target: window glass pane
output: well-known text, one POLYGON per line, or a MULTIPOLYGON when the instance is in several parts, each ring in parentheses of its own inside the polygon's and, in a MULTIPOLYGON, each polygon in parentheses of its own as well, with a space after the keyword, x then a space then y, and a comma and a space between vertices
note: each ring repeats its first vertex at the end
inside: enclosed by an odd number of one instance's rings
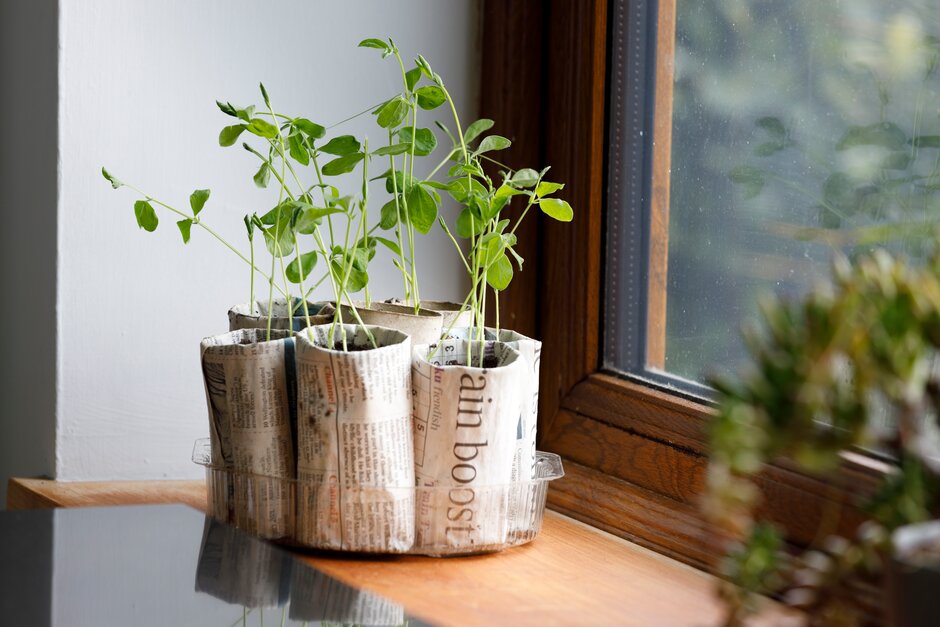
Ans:
MULTIPOLYGON (((664 356, 648 360, 647 366, 701 383, 709 372, 739 367, 744 352, 739 333, 741 322, 754 315, 761 291, 797 296, 817 279, 828 275, 832 250, 850 253, 881 244, 919 256, 940 213, 940 4, 935 0, 676 0, 674 56, 671 72, 671 146, 664 170, 654 165, 653 178, 668 177, 668 227, 668 267, 665 284, 665 306, 649 311, 648 342, 665 341, 664 356)), ((654 117, 663 115, 663 102, 657 102, 654 117)))

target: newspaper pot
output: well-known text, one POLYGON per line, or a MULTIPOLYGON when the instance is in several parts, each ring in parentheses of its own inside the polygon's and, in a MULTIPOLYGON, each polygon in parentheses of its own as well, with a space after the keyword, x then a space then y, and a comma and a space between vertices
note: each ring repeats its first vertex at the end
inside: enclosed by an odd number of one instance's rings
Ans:
MULTIPOLYGON (((373 302, 368 308, 364 303, 355 303, 356 309, 363 323, 397 330, 402 332, 410 337, 412 345, 437 342, 441 337, 443 325, 443 316, 438 312, 420 308, 416 314, 413 306, 390 303, 373 302)), ((356 323, 352 309, 347 305, 342 305, 343 323, 356 323)), ((332 305, 325 310, 330 311, 332 305)))
POLYGON ((940 607, 936 603, 937 593, 940 589, 940 521, 933 521, 906 526, 896 529, 892 536, 894 551, 888 563, 885 581, 889 624, 895 627, 933 627, 940 624, 940 607))
POLYGON ((525 410, 530 370, 517 350, 502 342, 447 339, 436 345, 421 345, 414 348, 412 370, 416 484, 418 488, 416 508, 416 550, 430 554, 461 552, 485 552, 503 547, 512 529, 510 506, 518 425, 525 410), (475 365, 483 357, 483 367, 467 366, 468 351, 475 365), (423 486, 445 487, 450 489, 421 490, 423 486))
POLYGON ((291 330, 272 330, 270 341, 264 329, 243 329, 204 339, 201 344, 201 360, 207 398, 212 446, 213 468, 223 480, 212 482, 217 488, 210 496, 210 513, 220 519, 234 522, 236 526, 266 538, 289 537, 292 531, 294 512, 293 480, 295 476, 296 440, 294 341, 291 330))
MULTIPOLYGON (((255 301, 254 306, 249 303, 240 304, 232 307, 228 313, 230 331, 254 328, 267 329, 268 324, 269 302, 273 302, 273 315, 271 319, 271 329, 294 330, 300 330, 308 326, 306 317, 299 298, 292 298, 295 315, 288 317, 287 299, 283 298, 277 298, 272 301, 263 300, 255 301)), ((308 301, 307 306, 311 325, 332 323, 332 316, 321 313, 326 303, 312 303, 308 301)))
POLYGON ((463 304, 444 301, 431 301, 421 300, 421 308, 438 312, 443 316, 443 330, 446 334, 451 329, 463 328, 472 326, 473 322, 473 317, 472 312, 468 309, 463 308, 463 304))
POLYGON ((370 552, 404 552, 411 548, 414 538, 414 478, 410 396, 411 384, 411 339, 399 330, 367 326, 378 346, 374 349, 363 326, 344 325, 349 351, 335 350, 341 333, 339 327, 332 342, 329 335, 332 325, 319 325, 297 333, 298 435, 298 505, 295 541, 311 547, 370 552))

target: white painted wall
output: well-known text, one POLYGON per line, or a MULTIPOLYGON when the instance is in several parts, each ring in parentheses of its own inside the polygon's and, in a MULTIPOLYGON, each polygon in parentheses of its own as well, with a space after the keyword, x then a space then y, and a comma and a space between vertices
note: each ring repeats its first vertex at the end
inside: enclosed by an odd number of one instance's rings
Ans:
MULTIPOLYGON (((364 37, 391 35, 409 59, 421 51, 444 78, 468 121, 474 119, 478 78, 478 3, 471 0, 274 1, 262 3, 239 0, 134 2, 126 0, 60 0, 58 270, 56 477, 61 480, 201 477, 189 459, 193 440, 208 434, 205 402, 198 361, 199 339, 227 330, 226 310, 248 298, 247 266, 197 228, 189 245, 183 247, 172 216, 161 212, 161 226, 153 235, 137 229, 132 212, 134 195, 126 189, 112 191, 99 173, 101 165, 154 196, 184 207, 193 188, 210 187, 213 193, 202 215, 207 223, 244 249, 242 214, 265 211, 276 203, 276 193, 255 188, 250 178, 257 166, 241 147, 219 148, 217 132, 231 121, 214 106, 215 98, 243 104, 260 101, 256 85, 263 80, 278 108, 328 125, 387 98, 401 88, 393 58, 381 61, 377 51, 355 48, 364 37)), ((445 238, 439 235, 429 239, 418 254, 423 267, 422 296, 456 300, 464 292, 460 264, 445 238)), ((373 277, 373 295, 398 295, 401 285, 392 265, 377 262, 373 277)), ((350 132, 380 141, 384 133, 368 115, 344 126, 350 132)))

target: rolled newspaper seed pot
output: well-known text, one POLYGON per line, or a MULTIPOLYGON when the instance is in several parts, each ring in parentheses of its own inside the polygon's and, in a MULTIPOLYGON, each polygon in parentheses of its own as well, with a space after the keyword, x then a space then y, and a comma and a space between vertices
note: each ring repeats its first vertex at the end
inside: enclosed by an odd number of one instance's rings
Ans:
POLYGON ((329 335, 333 325, 322 325, 297 333, 298 429, 298 504, 295 540, 310 547, 369 552, 404 552, 411 548, 414 538, 414 475, 411 418, 411 341, 407 335, 393 329, 352 325, 336 326, 334 338, 329 335), (341 330, 345 330, 348 351, 342 351, 341 330), (371 333, 378 347, 373 347, 365 329, 371 333))
POLYGON ((213 469, 231 472, 224 488, 229 491, 224 503, 214 501, 222 497, 218 490, 213 491, 212 513, 229 511, 236 526, 266 538, 290 537, 293 528, 294 492, 292 480, 296 475, 296 435, 294 341, 291 331, 273 330, 269 341, 264 329, 243 329, 204 339, 201 344, 201 359, 207 396, 213 452, 213 469))
POLYGON ((529 369, 517 350, 501 342, 449 339, 434 345, 415 346, 412 366, 415 473, 417 489, 415 551, 433 554, 498 550, 504 546, 511 532, 510 502, 518 424, 525 407, 529 369), (421 490, 424 486, 445 487, 450 489, 421 490), (468 367, 468 353, 473 358, 468 367))
MULTIPOLYGON (((254 328, 267 329, 268 324, 269 300, 259 300, 253 304, 247 303, 233 306, 228 313, 230 331, 254 328)), ((294 314, 290 318, 286 298, 276 298, 273 302, 273 308, 270 328, 282 330, 300 330, 308 326, 302 303, 299 298, 292 298, 294 314)), ((308 301, 307 306, 311 325, 325 324, 332 322, 332 316, 320 313, 326 303, 313 303, 308 301)))
MULTIPOLYGON (((412 345, 437 342, 441 337, 443 325, 443 317, 439 312, 422 309, 415 313, 414 307, 406 305, 377 302, 373 302, 368 308, 362 303, 355 303, 356 309, 364 325, 373 325, 397 330, 403 332, 411 338, 412 345)), ((349 305, 342 305, 342 317, 344 324, 353 324, 357 322, 349 305)))
POLYGON ((290 593, 291 573, 291 559, 288 554, 270 543, 257 540, 246 540, 243 534, 232 527, 207 518, 205 524, 196 570, 195 587, 196 592, 203 592, 223 601, 248 608, 277 607, 288 601, 290 593))
POLYGON ((450 330, 455 329, 469 327, 473 325, 473 317, 472 312, 468 309, 462 309, 463 306, 459 303, 443 301, 432 301, 422 300, 420 304, 422 309, 439 312, 443 318, 443 334, 447 334, 450 330))

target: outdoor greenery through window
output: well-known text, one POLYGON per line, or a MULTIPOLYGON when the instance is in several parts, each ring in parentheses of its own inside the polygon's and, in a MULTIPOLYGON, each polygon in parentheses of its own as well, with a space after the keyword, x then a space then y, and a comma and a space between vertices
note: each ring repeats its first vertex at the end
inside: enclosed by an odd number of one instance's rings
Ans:
POLYGON ((665 45, 660 27, 656 79, 671 81, 671 90, 655 89, 654 128, 661 129, 664 114, 672 141, 653 150, 667 150, 665 159, 652 158, 653 187, 665 184, 666 195, 652 194, 647 210, 667 217, 649 236, 668 239, 663 283, 649 283, 646 367, 695 382, 704 382, 709 374, 739 369, 745 354, 738 328, 755 315, 761 292, 792 296, 803 294, 815 280, 828 276, 833 250, 852 256, 879 244, 918 257, 940 219, 940 9, 936 0, 660 0, 658 14, 675 9, 674 40, 665 45))

